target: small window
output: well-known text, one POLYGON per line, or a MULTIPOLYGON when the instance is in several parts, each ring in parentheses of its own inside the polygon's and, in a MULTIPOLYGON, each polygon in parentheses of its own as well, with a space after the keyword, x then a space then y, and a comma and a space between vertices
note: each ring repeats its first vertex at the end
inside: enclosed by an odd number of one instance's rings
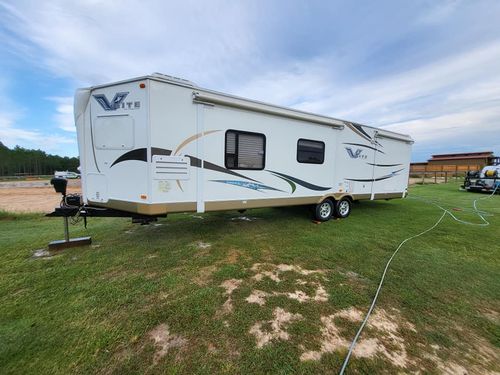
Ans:
POLYGON ((264 134, 246 132, 231 130, 226 131, 225 146, 225 162, 226 168, 231 169, 264 170, 265 162, 265 138, 264 134))
POLYGON ((297 145, 297 160, 299 163, 322 164, 324 161, 324 156, 325 146, 324 142, 304 139, 299 139, 297 145))

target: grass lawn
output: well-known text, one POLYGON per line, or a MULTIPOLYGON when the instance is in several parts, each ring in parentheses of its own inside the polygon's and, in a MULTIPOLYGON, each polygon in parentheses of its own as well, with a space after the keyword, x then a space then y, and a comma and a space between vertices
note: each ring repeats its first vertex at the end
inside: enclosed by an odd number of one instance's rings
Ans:
MULTIPOLYGON (((0 214, 0 373, 84 373, 128 374, 135 373, 209 374, 214 373, 338 373, 349 344, 370 304, 386 261, 402 240, 431 226, 441 216, 441 210, 413 199, 356 203, 349 218, 316 225, 311 222, 307 207, 251 210, 244 214, 249 221, 234 212, 172 215, 149 226, 132 225, 128 219, 91 219, 87 231, 80 225, 70 228, 73 236, 92 235, 94 243, 91 247, 70 249, 50 257, 32 258, 34 251, 62 236, 62 221, 37 215, 0 214)), ((480 373, 500 371, 500 195, 478 202, 478 207, 491 213, 489 227, 462 226, 447 216, 435 230, 406 244, 392 263, 377 306, 348 367, 347 373, 461 372, 480 373)), ((458 191, 458 183, 412 187, 410 194, 439 200, 462 220, 480 222, 470 211, 473 200, 484 195, 458 191)))

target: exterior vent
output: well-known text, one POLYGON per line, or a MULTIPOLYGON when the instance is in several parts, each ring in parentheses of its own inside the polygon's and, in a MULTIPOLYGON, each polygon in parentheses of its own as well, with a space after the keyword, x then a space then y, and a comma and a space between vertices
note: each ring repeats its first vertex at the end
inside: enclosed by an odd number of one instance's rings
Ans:
POLYGON ((153 178, 156 180, 189 180, 190 176, 190 157, 173 156, 155 155, 153 157, 153 178))

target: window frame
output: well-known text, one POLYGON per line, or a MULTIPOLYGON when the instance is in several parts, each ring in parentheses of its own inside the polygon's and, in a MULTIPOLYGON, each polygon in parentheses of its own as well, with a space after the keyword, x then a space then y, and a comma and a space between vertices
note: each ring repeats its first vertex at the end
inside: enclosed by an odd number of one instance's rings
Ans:
POLYGON ((266 152, 267 139, 266 135, 262 133, 252 132, 234 129, 229 129, 225 131, 224 144, 224 164, 226 169, 233 170, 265 170, 267 150, 266 152), (252 168, 230 167, 227 164, 227 135, 230 131, 236 134, 235 147, 235 154, 236 160, 235 164, 238 165, 239 140, 239 134, 243 134, 254 135, 262 136, 264 141, 263 144, 263 163, 261 168, 252 168))
POLYGON ((324 164, 325 160, 326 149, 326 145, 325 142, 317 140, 308 139, 304 138, 299 138, 297 141, 296 155, 296 159, 298 163, 305 164, 313 164, 320 165, 324 164), (302 141, 307 141, 311 142, 320 143, 323 145, 323 153, 321 162, 307 161, 300 161, 299 158, 299 142, 302 141))

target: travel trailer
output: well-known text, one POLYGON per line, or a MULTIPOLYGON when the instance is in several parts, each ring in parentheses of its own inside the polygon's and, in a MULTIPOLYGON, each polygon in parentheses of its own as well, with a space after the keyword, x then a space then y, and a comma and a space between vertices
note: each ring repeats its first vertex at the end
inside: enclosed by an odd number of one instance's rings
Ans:
POLYGON ((334 216, 342 218, 349 216, 353 201, 401 198, 406 197, 412 140, 410 136, 326 116, 318 115, 200 88, 189 81, 159 74, 77 90, 74 105, 81 169, 82 203, 88 207, 99 207, 144 216, 157 216, 178 212, 205 212, 221 210, 243 210, 252 208, 297 205, 313 205, 317 221, 325 221, 334 216))

